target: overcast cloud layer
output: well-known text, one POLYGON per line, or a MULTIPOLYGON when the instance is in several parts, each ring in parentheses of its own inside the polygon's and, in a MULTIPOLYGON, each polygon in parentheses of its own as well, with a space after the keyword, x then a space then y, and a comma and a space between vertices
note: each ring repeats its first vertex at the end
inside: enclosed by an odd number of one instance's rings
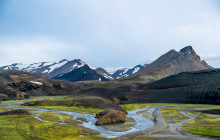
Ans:
POLYGON ((161 55, 172 49, 179 50, 188 45, 192 45, 196 52, 211 65, 215 67, 220 67, 220 2, 216 0, 139 0, 0 0, 0 66, 17 62, 26 63, 30 63, 42 61, 57 61, 65 58, 70 60, 78 58, 96 67, 130 67, 142 63, 149 63, 161 55))

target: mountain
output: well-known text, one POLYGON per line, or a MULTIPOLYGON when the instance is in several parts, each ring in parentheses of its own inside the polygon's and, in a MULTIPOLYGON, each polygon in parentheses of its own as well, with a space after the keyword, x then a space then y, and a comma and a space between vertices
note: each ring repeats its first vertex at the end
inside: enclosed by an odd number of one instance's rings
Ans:
MULTIPOLYGON (((11 70, 17 70, 31 73, 45 78, 51 78, 59 76, 70 72, 80 68, 88 64, 79 59, 77 59, 70 61, 64 59, 58 62, 44 62, 34 63, 29 65, 18 63, 1 67, 0 68, 0 69, 11 70)), ((100 78, 102 79, 106 79, 104 80, 105 82, 107 78, 109 80, 113 80, 113 79, 104 69, 98 68, 96 71, 95 75, 97 75, 97 74, 102 76, 106 78, 100 78)), ((82 81, 83 81, 83 79, 79 79, 77 80, 82 81)), ((91 78, 88 78, 88 80, 92 80, 91 78)), ((87 79, 85 78, 84 78, 85 81, 87 79)), ((97 80, 98 79, 93 79, 93 80, 97 80)), ((91 77, 93 77, 92 75, 91 77)), ((91 66, 90 67, 91 69, 91 66)))
POLYGON ((110 80, 114 80, 114 78, 104 69, 102 68, 98 68, 94 70, 100 75, 110 80))
POLYGON ((200 56, 198 56, 191 46, 188 46, 182 49, 178 52, 174 50, 172 50, 163 55, 146 67, 142 69, 139 73, 161 71, 164 75, 169 74, 169 75, 176 74, 182 72, 191 71, 195 71, 207 69, 212 69, 212 67, 208 65, 205 61, 200 59, 200 56))
POLYGON ((112 75, 113 78, 116 79, 127 77, 132 75, 144 68, 144 67, 148 65, 146 64, 142 65, 138 65, 132 68, 126 68, 120 69, 114 72, 112 75))
POLYGON ((124 81, 135 83, 149 83, 163 78, 172 75, 177 74, 181 72, 185 72, 196 71, 200 70, 213 69, 213 67, 209 66, 205 61, 200 59, 200 58, 193 49, 192 46, 186 46, 178 52, 174 50, 171 50, 165 54, 161 56, 156 60, 139 71, 135 74, 131 76, 125 78, 119 79, 121 82, 124 81))
POLYGON ((112 79, 111 77, 107 75, 105 70, 100 68, 96 69, 89 66, 89 65, 85 65, 77 69, 73 70, 70 72, 64 74, 60 74, 60 75, 54 77, 53 79, 65 80, 73 82, 80 81, 87 81, 91 80, 104 81, 110 81, 109 77, 110 78, 112 79))

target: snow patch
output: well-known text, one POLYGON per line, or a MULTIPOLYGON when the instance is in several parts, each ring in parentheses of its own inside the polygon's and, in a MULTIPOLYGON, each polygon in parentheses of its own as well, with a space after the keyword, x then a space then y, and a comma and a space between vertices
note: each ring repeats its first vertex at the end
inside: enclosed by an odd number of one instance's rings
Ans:
POLYGON ((29 81, 29 82, 39 85, 43 85, 43 83, 35 81, 29 81))
POLYGON ((95 70, 97 68, 90 66, 92 65, 88 65, 91 69, 95 70))
POLYGON ((139 71, 140 69, 140 67, 136 67, 132 73, 133 74, 139 71))
POLYGON ((68 61, 67 60, 60 63, 57 63, 49 67, 49 69, 48 73, 50 73, 56 69, 66 64, 68 61))

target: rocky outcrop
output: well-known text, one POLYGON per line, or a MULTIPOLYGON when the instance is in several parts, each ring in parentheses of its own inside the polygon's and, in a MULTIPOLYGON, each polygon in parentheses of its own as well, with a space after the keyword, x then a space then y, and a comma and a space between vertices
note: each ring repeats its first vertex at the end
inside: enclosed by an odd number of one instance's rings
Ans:
POLYGON ((18 91, 16 95, 16 98, 15 99, 17 100, 30 99, 30 98, 29 94, 24 92, 20 92, 18 91))
POLYGON ((30 111, 22 109, 19 109, 15 110, 9 111, 1 113, 0 114, 1 115, 30 115, 34 114, 30 112, 30 111))
POLYGON ((102 125, 113 124, 117 124, 125 122, 125 117, 126 119, 127 112, 123 110, 116 110, 110 109, 112 110, 108 110, 98 113, 97 115, 96 113, 96 118, 98 118, 98 119, 95 124, 96 125, 102 125))
POLYGON ((8 100, 8 96, 4 94, 1 94, 0 92, 0 101, 3 101, 8 100))
POLYGON ((26 92, 32 90, 40 88, 40 86, 36 84, 31 84, 30 82, 20 81, 21 82, 12 83, 8 83, 9 86, 16 90, 18 90, 22 92, 26 92))

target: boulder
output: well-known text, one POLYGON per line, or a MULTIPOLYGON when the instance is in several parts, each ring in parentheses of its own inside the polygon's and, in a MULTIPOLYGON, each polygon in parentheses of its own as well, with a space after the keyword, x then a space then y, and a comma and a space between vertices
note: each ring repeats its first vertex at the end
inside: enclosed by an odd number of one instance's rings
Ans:
POLYGON ((28 93, 22 92, 17 92, 16 95, 16 100, 30 99, 30 97, 28 93))
POLYGON ((9 111, 1 113, 0 114, 1 115, 30 115, 34 114, 30 112, 30 111, 22 109, 19 109, 15 110, 9 111))
POLYGON ((1 94, 0 92, 0 101, 8 100, 8 96, 4 94, 1 94))
POLYGON ((96 125, 102 125, 113 124, 117 124, 125 122, 126 117, 127 113, 126 111, 122 110, 117 110, 111 109, 109 110, 108 110, 101 112, 97 114, 96 113, 96 118, 98 118, 98 119, 95 124, 96 125))

